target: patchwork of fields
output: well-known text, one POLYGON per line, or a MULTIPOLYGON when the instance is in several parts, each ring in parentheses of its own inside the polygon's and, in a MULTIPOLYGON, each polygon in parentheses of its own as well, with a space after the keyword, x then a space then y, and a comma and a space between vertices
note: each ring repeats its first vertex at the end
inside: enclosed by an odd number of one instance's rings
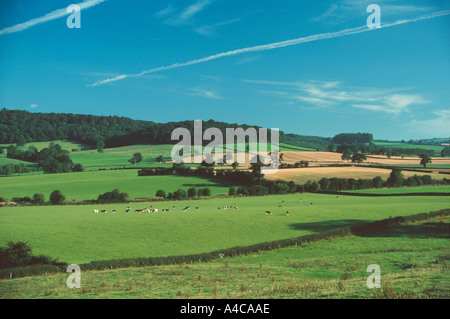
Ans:
MULTIPOLYGON (((83 145, 59 140, 62 147, 71 151, 72 160, 85 166, 86 172, 63 174, 32 173, 0 178, 0 197, 8 199, 42 193, 47 201, 51 192, 58 189, 71 201, 97 199, 98 195, 117 189, 133 198, 150 198, 161 188, 167 193, 192 187, 211 189, 212 198, 184 201, 168 201, 99 205, 31 206, 0 207, 0 247, 11 241, 24 241, 31 245, 34 255, 46 255, 70 263, 86 263, 91 261, 143 257, 157 257, 194 254, 296 237, 398 216, 404 216, 450 208, 449 196, 372 197, 340 196, 310 193, 256 197, 226 197, 230 186, 240 186, 216 180, 173 175, 137 177, 139 167, 171 167, 172 163, 156 163, 156 157, 161 155, 169 160, 173 145, 138 145, 107 149, 102 154, 94 150, 79 151, 83 145), (128 161, 135 152, 144 156, 144 161, 135 167, 128 161), (134 209, 157 208, 157 213, 134 213, 134 209), (93 214, 94 209, 107 210, 108 213, 93 214), (124 212, 131 205, 131 213, 124 212)), ((382 297, 393 291, 375 293, 365 288, 366 266, 375 261, 383 267, 386 283, 415 297, 449 297, 448 274, 440 260, 448 254, 449 229, 436 219, 440 234, 426 224, 407 225, 373 237, 352 237, 314 243, 301 247, 280 249, 265 253, 225 259, 201 264, 121 269, 101 272, 91 271, 84 274, 84 291, 70 291, 60 284, 63 274, 0 281, 0 298, 37 297, 101 298, 105 297, 192 298, 329 298, 382 297), (421 286, 410 284, 414 278, 421 286), (402 273, 407 268, 407 277, 402 273)), ((372 179, 377 176, 387 179, 392 169, 357 166, 319 167, 324 164, 344 164, 339 153, 323 152, 282 144, 280 148, 285 163, 310 161, 310 168, 281 169, 275 174, 264 176, 270 180, 282 179, 300 184, 331 177, 372 179)), ((380 193, 433 192, 450 193, 450 186, 422 186, 393 189, 361 190, 360 193, 380 193)), ((368 156, 367 163, 420 168, 418 158, 387 158, 383 156, 368 156)), ((441 179, 449 175, 437 174, 450 169, 450 158, 433 158, 432 173, 403 171, 404 176, 429 175, 434 179, 441 179)), ((0 154, 0 164, 13 163, 30 163, 9 159, 0 154)), ((49 143, 33 143, 41 150, 49 143)))
MULTIPOLYGON (((339 177, 339 178, 370 179, 379 176, 386 180, 389 176, 392 170, 390 169, 384 169, 359 166, 352 166, 350 167, 311 167, 305 168, 283 169, 278 170, 278 172, 274 174, 266 175, 265 178, 270 180, 283 179, 281 180, 293 181, 300 184, 304 184, 309 180, 314 181, 318 181, 322 178, 339 177)), ((403 175, 407 177, 415 175, 429 175, 434 179, 442 179, 448 175, 444 175, 435 173, 428 173, 409 171, 402 171, 403 175)))

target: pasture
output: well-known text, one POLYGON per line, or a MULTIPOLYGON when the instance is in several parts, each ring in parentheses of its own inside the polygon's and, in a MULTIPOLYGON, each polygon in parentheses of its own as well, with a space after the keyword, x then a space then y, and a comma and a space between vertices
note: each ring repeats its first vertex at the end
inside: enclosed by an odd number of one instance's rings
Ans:
POLYGON ((43 254, 71 263, 83 263, 95 260, 182 255, 206 252, 238 246, 248 245, 289 238, 392 217, 410 215, 450 207, 448 197, 396 197, 378 198, 343 196, 338 199, 334 195, 310 194, 285 195, 241 198, 240 197, 192 201, 76 206, 10 207, 0 208, 0 245, 5 245, 9 240, 30 242, 35 254, 43 254), (141 209, 151 206, 159 209, 159 213, 134 213, 134 209, 141 209), (93 214, 94 209, 107 209, 108 213, 93 214), (239 210, 229 209, 224 211, 223 206, 238 206, 239 210), (130 205, 133 213, 125 214, 125 208, 130 205), (190 206, 191 210, 183 211, 185 206, 190 206), (113 209, 117 210, 117 214, 110 214, 113 209), (265 214, 269 210, 273 215, 265 214), (161 211, 169 208, 169 212, 161 211), (289 209, 290 215, 285 214, 289 209))
POLYGON ((22 197, 27 196, 31 197, 36 193, 43 193, 47 201, 51 193, 55 190, 60 190, 67 200, 78 200, 97 199, 98 195, 118 189, 129 194, 130 198, 145 197, 150 197, 154 196, 157 190, 161 189, 167 192, 173 192, 179 189, 183 189, 187 191, 190 187, 203 188, 207 187, 211 189, 211 195, 226 194, 231 185, 227 183, 214 180, 197 177, 173 176, 152 176, 138 177, 138 171, 134 169, 118 170, 90 171, 76 173, 31 175, 6 177, 0 178, 0 196, 10 199, 14 197, 22 197))
POLYGON ((82 289, 68 289, 65 284, 67 274, 62 273, 0 281, 0 296, 5 299, 14 298, 149 298, 153 299, 190 298, 210 299, 273 298, 409 298, 449 298, 450 290, 448 270, 449 246, 448 220, 436 219, 404 225, 369 237, 360 237, 354 236, 313 243, 245 256, 220 259, 208 263, 92 271, 82 272, 82 289), (367 276, 366 267, 374 262, 380 266, 382 275, 381 282, 383 289, 368 289, 366 285, 367 276))

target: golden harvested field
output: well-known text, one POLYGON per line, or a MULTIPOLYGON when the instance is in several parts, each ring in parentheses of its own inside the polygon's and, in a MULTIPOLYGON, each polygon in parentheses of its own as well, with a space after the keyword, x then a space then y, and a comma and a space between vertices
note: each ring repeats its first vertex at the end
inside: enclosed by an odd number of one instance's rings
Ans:
MULTIPOLYGON (((274 180, 279 179, 289 181, 293 181, 299 184, 305 183, 309 180, 314 181, 318 181, 322 178, 327 177, 325 178, 339 177, 337 178, 371 179, 377 176, 387 179, 391 173, 391 169, 382 169, 374 168, 353 166, 355 167, 313 167, 303 168, 281 169, 275 174, 265 175, 265 179, 274 180)), ((403 171, 403 175, 407 177, 415 175, 430 175, 434 179, 441 179, 447 176, 441 174, 431 173, 423 173, 419 172, 403 171)))
MULTIPOLYGON (((306 152, 284 151, 283 154, 284 154, 283 158, 285 163, 293 163, 301 161, 310 161, 312 166, 317 162, 316 164, 325 163, 347 163, 347 161, 342 161, 341 159, 342 153, 322 152, 306 152)), ((393 156, 389 159, 383 155, 367 155, 367 159, 365 163, 381 164, 392 165, 417 165, 420 163, 420 159, 417 157, 406 157, 402 158, 397 156, 393 156)), ((450 165, 450 158, 432 157, 432 164, 443 164, 450 165)))

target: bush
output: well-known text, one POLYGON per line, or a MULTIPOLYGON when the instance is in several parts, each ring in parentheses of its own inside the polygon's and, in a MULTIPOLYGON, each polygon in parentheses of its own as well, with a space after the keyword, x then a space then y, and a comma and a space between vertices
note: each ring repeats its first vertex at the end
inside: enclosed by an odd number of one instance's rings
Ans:
POLYGON ((116 189, 111 192, 107 192, 103 194, 98 196, 97 203, 124 203, 129 201, 129 195, 126 193, 122 193, 117 189, 116 189))
POLYGON ((166 196, 166 194, 164 190, 158 190, 155 195, 156 197, 160 197, 165 198, 166 196))
POLYGON ((189 198, 193 198, 197 196, 197 189, 195 187, 191 187, 190 189, 189 187, 187 194, 189 198))
POLYGON ((36 205, 41 205, 45 203, 45 198, 43 194, 37 193, 33 195, 33 203, 36 205))
POLYGON ((55 190, 55 191, 51 193, 50 198, 50 202, 54 205, 61 205, 65 201, 65 197, 59 190, 55 190))
POLYGON ((230 187, 229 190, 228 194, 231 196, 232 196, 237 194, 236 188, 232 187, 230 187))

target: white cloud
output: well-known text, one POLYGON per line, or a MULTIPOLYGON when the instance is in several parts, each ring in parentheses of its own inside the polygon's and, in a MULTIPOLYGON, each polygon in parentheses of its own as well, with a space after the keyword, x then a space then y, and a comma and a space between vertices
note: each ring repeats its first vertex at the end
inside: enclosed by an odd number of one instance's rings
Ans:
POLYGON ((36 108, 39 106, 36 104, 32 104, 31 103, 30 108, 36 108))
POLYGON ((401 20, 395 22, 382 24, 381 28, 374 29, 370 29, 365 26, 341 30, 342 31, 318 34, 284 41, 249 47, 224 52, 193 60, 185 62, 178 62, 171 65, 153 68, 148 70, 145 70, 137 74, 131 74, 95 82, 89 86, 96 86, 115 81, 123 80, 128 77, 140 77, 146 74, 189 66, 207 62, 227 57, 240 55, 250 53, 261 52, 297 45, 305 43, 328 39, 337 38, 345 36, 367 32, 376 32, 376 30, 380 30, 400 25, 431 19, 447 15, 450 15, 450 10, 434 12, 433 14, 425 15, 418 18, 401 20))
MULTIPOLYGON (((67 7, 65 8, 59 9, 51 12, 41 17, 33 19, 23 23, 17 24, 13 26, 5 28, 0 31, 0 35, 8 34, 22 31, 39 24, 54 20, 60 18, 64 17, 69 15, 71 13, 67 13, 67 7)), ((82 2, 77 4, 81 10, 87 9, 107 1, 108 0, 86 0, 82 2)))
POLYGON ((450 110, 440 110, 432 112, 435 118, 424 120, 414 120, 407 124, 406 125, 409 131, 412 133, 425 135, 430 138, 435 137, 446 137, 450 136, 450 110))
POLYGON ((417 94, 398 93, 406 89, 394 89, 374 88, 345 86, 341 83, 336 81, 325 82, 321 81, 295 82, 255 81, 245 80, 243 82, 265 85, 284 87, 285 91, 266 91, 265 93, 278 95, 292 102, 301 102, 301 105, 308 104, 323 108, 336 107, 350 107, 385 113, 397 114, 410 111, 411 107, 423 104, 429 103, 426 99, 417 94))
POLYGON ((215 33, 217 28, 223 26, 227 25, 241 21, 241 19, 237 18, 229 20, 220 22, 215 24, 202 26, 201 27, 197 27, 194 31, 200 34, 205 35, 211 35, 215 33))
POLYGON ((212 91, 203 89, 192 89, 191 95, 202 97, 210 99, 222 99, 224 98, 220 96, 216 93, 212 91))
MULTIPOLYGON (((169 18, 164 21, 166 24, 177 26, 178 25, 184 25, 189 23, 196 15, 202 11, 211 4, 215 0, 198 0, 191 5, 187 7, 178 14, 169 18)), ((169 15, 175 11, 173 8, 169 7, 157 13, 157 16, 161 17, 169 15)))

